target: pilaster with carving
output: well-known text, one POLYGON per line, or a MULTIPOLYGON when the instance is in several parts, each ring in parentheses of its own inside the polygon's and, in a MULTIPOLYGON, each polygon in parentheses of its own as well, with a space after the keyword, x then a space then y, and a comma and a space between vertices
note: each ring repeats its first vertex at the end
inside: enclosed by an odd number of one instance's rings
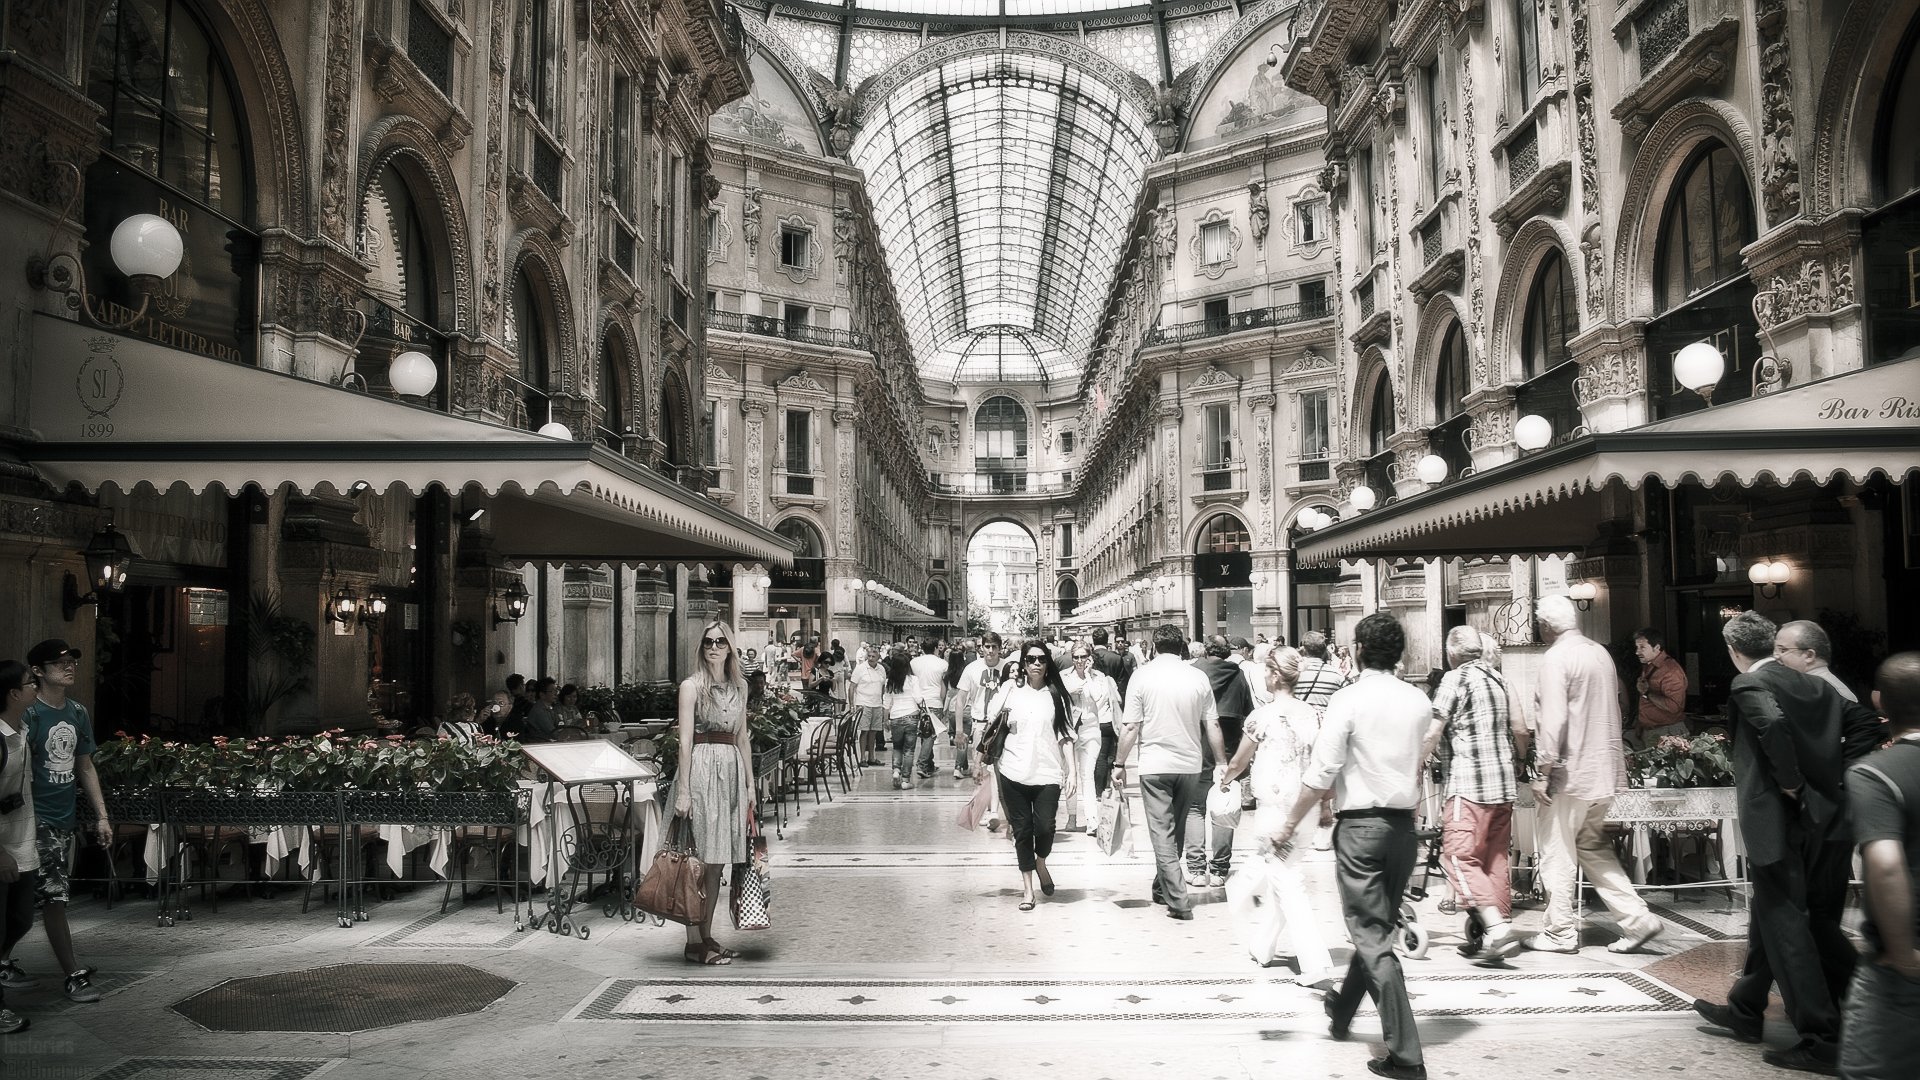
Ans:
POLYGON ((835 511, 835 526, 838 536, 838 550, 843 553, 854 551, 854 499, 847 496, 854 491, 855 411, 836 407, 832 413, 837 455, 838 491, 842 493, 835 511))
POLYGON ((1483 389, 1469 396, 1465 402, 1470 419, 1465 439, 1475 471, 1482 471, 1511 459, 1514 455, 1513 428, 1516 420, 1515 397, 1512 387, 1500 386, 1483 389))
POLYGON ((1575 399, 1587 429, 1596 432, 1620 431, 1646 422, 1650 409, 1647 384, 1648 359, 1645 350, 1644 321, 1635 321, 1620 325, 1606 325, 1573 340, 1572 350, 1580 371, 1574 382, 1575 399))
POLYGON ((351 134, 361 51, 354 44, 359 40, 360 0, 329 0, 326 22, 327 45, 323 92, 321 175, 319 196, 321 236, 348 250, 353 250, 355 151, 351 134))
POLYGON ((1786 0, 1755 0, 1755 11, 1761 73, 1760 101, 1761 145, 1759 184, 1769 226, 1777 224, 1801 212, 1800 175, 1795 142, 1793 73, 1786 0))

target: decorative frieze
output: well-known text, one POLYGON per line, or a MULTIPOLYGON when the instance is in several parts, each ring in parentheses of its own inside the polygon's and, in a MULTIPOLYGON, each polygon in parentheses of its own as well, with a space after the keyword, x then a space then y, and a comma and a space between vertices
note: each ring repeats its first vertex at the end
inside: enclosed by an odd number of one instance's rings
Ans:
POLYGON ((1761 86, 1761 136, 1760 189, 1770 226, 1798 214, 1801 206, 1800 174, 1796 154, 1790 43, 1786 23, 1786 0, 1755 0, 1756 26, 1760 42, 1761 86))
POLYGON ((1605 399, 1625 397, 1640 393, 1642 389, 1642 363, 1639 353, 1609 351, 1581 362, 1580 374, 1574 381, 1575 401, 1583 409, 1605 399))

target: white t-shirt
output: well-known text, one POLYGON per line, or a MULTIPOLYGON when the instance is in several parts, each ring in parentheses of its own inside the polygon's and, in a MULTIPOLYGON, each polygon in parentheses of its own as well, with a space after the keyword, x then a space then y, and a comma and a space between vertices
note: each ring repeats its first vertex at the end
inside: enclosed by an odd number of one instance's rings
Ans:
POLYGON ((1130 679, 1121 722, 1123 726, 1141 725, 1139 771, 1142 776, 1158 774, 1199 774, 1202 770, 1206 723, 1219 717, 1210 679, 1204 673, 1174 654, 1161 653, 1151 662, 1137 669, 1130 679))
POLYGON ((897 721, 914 717, 918 712, 922 702, 916 679, 910 676, 904 682, 904 688, 900 693, 885 692, 883 679, 883 702, 887 710, 889 719, 897 721))
POLYGON ((1264 661, 1247 660, 1239 662, 1249 684, 1254 705, 1258 707, 1274 700, 1274 696, 1267 688, 1267 669, 1264 661))
POLYGON ((983 684, 986 680, 989 667, 983 659, 977 658, 966 666, 962 673, 958 687, 959 692, 968 695, 969 711, 974 720, 985 720, 990 714, 986 711, 992 693, 983 691, 983 684))
POLYGON ((14 861, 18 870, 25 872, 36 871, 40 866, 35 842, 36 820, 33 793, 31 789, 31 755, 24 730, 17 730, 0 720, 0 737, 4 737, 7 753, 6 765, 0 771, 0 798, 15 794, 21 795, 22 805, 10 813, 0 815, 0 848, 4 848, 14 861))
POLYGON ((929 708, 939 709, 943 706, 946 688, 945 681, 948 668, 947 662, 936 655, 924 653, 911 660, 910 665, 914 681, 918 682, 919 699, 929 708))
POLYGON ((1071 738, 1060 739, 1054 730, 1054 703, 1050 691, 1034 689, 1027 685, 1008 682, 1003 686, 991 704, 993 716, 1003 707, 1009 710, 1009 732, 997 768, 999 775, 1014 782, 1034 786, 1063 784, 1065 779, 1064 747, 1071 744, 1071 738))
POLYGON ((877 707, 882 705, 882 697, 885 685, 885 672, 882 666, 863 662, 856 664, 848 678, 852 691, 852 704, 857 707, 877 707))

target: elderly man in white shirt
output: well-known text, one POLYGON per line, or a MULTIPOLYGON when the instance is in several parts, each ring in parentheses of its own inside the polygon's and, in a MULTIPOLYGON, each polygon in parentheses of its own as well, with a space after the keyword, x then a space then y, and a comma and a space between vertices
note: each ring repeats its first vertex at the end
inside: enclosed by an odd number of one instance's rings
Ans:
POLYGON ((1393 670, 1404 652, 1405 632, 1391 616, 1377 612, 1362 619, 1354 631, 1362 673, 1357 680, 1332 695, 1294 806, 1272 842, 1277 849, 1289 849, 1300 821, 1331 789, 1337 822, 1334 831, 1338 886, 1354 951, 1343 984, 1325 1000, 1332 1038, 1344 1040, 1364 993, 1374 999, 1388 1056, 1370 1060, 1367 1068, 1376 1075, 1414 1080, 1426 1080, 1423 1052, 1393 939, 1398 910, 1417 858, 1414 812, 1420 798, 1424 739, 1431 717, 1431 703, 1421 691, 1396 677, 1393 670))
POLYGON ((1188 809, 1204 802, 1202 739, 1211 747, 1217 770, 1224 770, 1229 759, 1221 731, 1212 685, 1204 673, 1185 662, 1186 638, 1181 628, 1167 623, 1154 631, 1155 658, 1132 673, 1126 693, 1112 782, 1124 791, 1126 761, 1137 742, 1141 748, 1139 771, 1143 802, 1157 867, 1152 899, 1167 906, 1167 915, 1179 921, 1193 918, 1182 861, 1188 809))
MULTIPOLYGON (((933 727, 936 734, 944 727, 944 701, 947 689, 945 680, 948 668, 947 661, 936 654, 936 642, 929 636, 922 645, 920 653, 910 660, 910 669, 917 684, 921 701, 933 720, 933 727)), ((920 738, 917 750, 915 770, 922 779, 935 775, 934 751, 935 736, 920 738)))

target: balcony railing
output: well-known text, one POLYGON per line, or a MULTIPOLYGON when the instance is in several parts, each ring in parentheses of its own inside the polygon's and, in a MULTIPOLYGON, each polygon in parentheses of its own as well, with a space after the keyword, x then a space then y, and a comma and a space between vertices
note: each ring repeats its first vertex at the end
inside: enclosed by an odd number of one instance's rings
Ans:
POLYGON ((929 473, 931 488, 936 494, 957 495, 1004 495, 1064 492, 1070 488, 1073 474, 1071 470, 1052 472, 995 471, 966 473, 929 473))
POLYGON ((865 349, 865 335, 857 331, 847 331, 801 324, 790 324, 776 317, 709 309, 707 313, 707 324, 709 329, 783 338, 804 343, 832 347, 865 349))
POLYGON ((1293 463, 1297 476, 1297 482, 1303 483, 1324 482, 1331 479, 1331 460, 1325 456, 1316 458, 1303 458, 1293 463))
POLYGON ((1185 323, 1157 327, 1151 332, 1150 343, 1157 345, 1199 340, 1259 328, 1277 326, 1328 317, 1331 313, 1328 303, 1323 299, 1287 305, 1247 309, 1185 323))

